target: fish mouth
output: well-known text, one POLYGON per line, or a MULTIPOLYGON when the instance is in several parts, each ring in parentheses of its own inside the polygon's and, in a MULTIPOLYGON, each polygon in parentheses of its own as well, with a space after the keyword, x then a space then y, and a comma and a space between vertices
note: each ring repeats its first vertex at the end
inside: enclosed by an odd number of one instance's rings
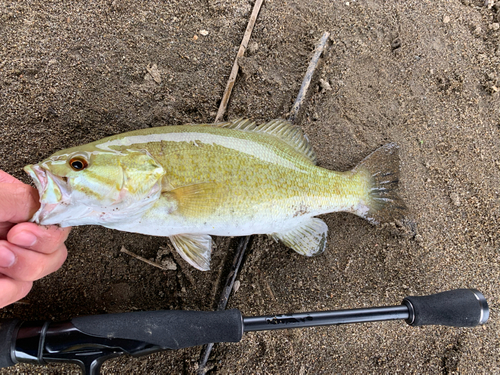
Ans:
POLYGON ((24 171, 31 177, 39 193, 40 197, 42 196, 44 191, 45 191, 47 184, 47 177, 45 172, 42 168, 37 165, 29 165, 24 167, 24 171))
POLYGON ((37 164, 35 165, 29 165, 24 168, 25 172, 31 177, 39 193, 40 199, 40 208, 33 216, 30 221, 43 225, 56 224, 56 222, 51 222, 50 218, 55 209, 69 199, 71 191, 71 189, 66 177, 60 177, 55 175, 48 170, 37 164))

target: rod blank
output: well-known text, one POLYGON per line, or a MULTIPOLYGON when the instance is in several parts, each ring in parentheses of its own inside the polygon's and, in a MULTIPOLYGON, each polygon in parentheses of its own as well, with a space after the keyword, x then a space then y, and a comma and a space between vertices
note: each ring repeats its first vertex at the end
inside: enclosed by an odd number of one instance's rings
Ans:
POLYGON ((344 324, 369 322, 391 320, 407 320, 409 317, 409 308, 405 305, 399 306, 367 308, 318 312, 310 312, 289 314, 249 317, 243 317, 244 332, 268 330, 272 330, 320 326, 344 324))

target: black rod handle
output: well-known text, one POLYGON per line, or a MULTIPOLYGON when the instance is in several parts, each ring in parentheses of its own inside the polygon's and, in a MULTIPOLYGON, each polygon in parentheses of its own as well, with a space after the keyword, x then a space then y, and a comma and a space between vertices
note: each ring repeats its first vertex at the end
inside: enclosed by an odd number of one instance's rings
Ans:
POLYGON ((412 326, 433 325, 440 325, 460 327, 472 327, 486 323, 489 317, 489 308, 485 297, 478 291, 474 289, 458 289, 425 296, 414 296, 406 297, 402 302, 409 308, 410 315, 406 322, 412 326))
POLYGON ((0 368, 7 367, 11 366, 18 362, 12 358, 13 349, 15 345, 15 341, 18 327, 20 322, 18 319, 0 319, 0 368))
POLYGON ((11 366, 19 362, 42 364, 50 362, 70 362, 79 364, 90 374, 97 373, 103 360, 123 354, 140 355, 167 349, 178 349, 212 343, 240 341, 243 333, 243 324, 240 310, 233 309, 221 311, 185 311, 179 310, 132 312, 78 317, 66 322, 56 323, 48 322, 24 322, 13 319, 0 319, 0 368, 11 366))
POLYGON ((165 310, 123 313, 89 316, 74 318, 70 321, 80 332, 89 335, 111 339, 126 339, 140 341, 166 349, 178 349, 211 343, 226 342, 237 342, 241 340, 243 329, 242 317, 240 311, 236 309, 220 311, 197 311, 165 310))

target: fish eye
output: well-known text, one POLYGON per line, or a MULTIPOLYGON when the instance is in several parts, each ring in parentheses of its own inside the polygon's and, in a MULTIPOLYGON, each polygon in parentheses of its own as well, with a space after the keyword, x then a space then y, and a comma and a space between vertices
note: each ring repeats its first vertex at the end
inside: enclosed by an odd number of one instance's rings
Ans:
POLYGON ((71 158, 69 162, 70 167, 75 171, 80 171, 88 167, 88 163, 86 159, 80 156, 76 156, 76 157, 71 158))

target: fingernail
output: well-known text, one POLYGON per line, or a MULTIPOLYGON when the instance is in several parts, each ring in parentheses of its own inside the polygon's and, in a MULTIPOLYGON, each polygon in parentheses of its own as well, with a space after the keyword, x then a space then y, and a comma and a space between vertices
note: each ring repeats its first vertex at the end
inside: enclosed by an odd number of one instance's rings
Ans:
POLYGON ((12 243, 16 245, 24 247, 28 247, 32 246, 37 242, 37 238, 33 233, 26 231, 22 231, 14 236, 10 241, 12 243))
POLYGON ((15 263, 16 258, 14 253, 7 248, 3 246, 0 246, 0 267, 7 268, 11 266, 15 263))

